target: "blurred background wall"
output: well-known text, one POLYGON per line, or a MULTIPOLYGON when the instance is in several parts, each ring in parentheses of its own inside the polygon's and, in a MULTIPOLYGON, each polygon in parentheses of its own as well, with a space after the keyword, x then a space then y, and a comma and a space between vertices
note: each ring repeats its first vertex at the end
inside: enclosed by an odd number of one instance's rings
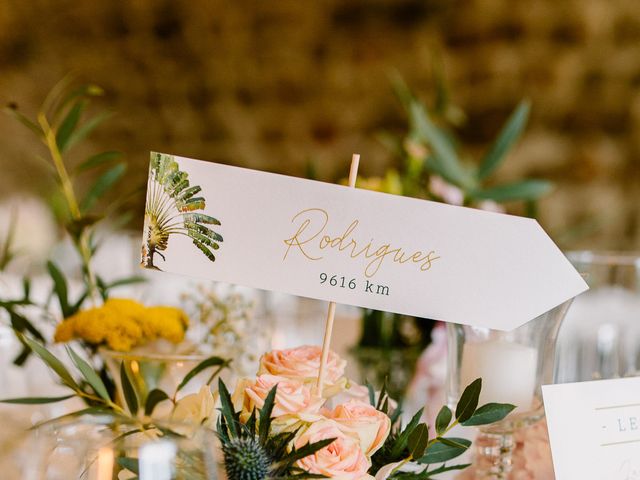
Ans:
MULTIPOLYGON (((367 0, 281 1, 133 0, 1 0, 0 5, 0 103, 15 102, 32 115, 49 89, 66 74, 101 85, 107 92, 101 102, 117 114, 92 136, 86 148, 124 150, 130 163, 130 184, 144 184, 149 149, 301 176, 313 165, 319 179, 333 181, 345 175, 352 151, 362 153, 362 174, 380 174, 395 160, 376 138, 378 131, 405 129, 407 120, 390 87, 388 73, 396 68, 415 92, 429 99, 433 91, 433 64, 441 61, 454 102, 468 113, 468 120, 460 132, 472 154, 485 148, 521 98, 532 99, 532 116, 524 138, 497 175, 500 180, 530 176, 551 179, 557 187, 540 205, 540 223, 565 247, 640 248, 640 5, 637 0, 367 0)), ((35 158, 34 140, 9 118, 0 115, 0 190, 3 197, 22 191, 45 193, 49 187, 45 166, 35 158)))

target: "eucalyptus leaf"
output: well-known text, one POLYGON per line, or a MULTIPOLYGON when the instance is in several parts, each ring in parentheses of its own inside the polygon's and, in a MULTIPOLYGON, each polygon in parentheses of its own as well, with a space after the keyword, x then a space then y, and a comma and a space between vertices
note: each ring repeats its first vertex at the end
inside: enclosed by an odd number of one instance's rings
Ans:
POLYGON ((456 419, 461 423, 471 418, 477 407, 482 385, 482 379, 478 378, 465 388, 458 402, 455 413, 456 419))
POLYGON ((433 151, 430 161, 438 169, 438 173, 447 181, 462 188, 467 189, 473 188, 475 184, 473 179, 461 164, 459 160, 454 147, 447 134, 433 123, 423 105, 414 101, 411 105, 409 113, 410 113, 411 124, 421 139, 427 142, 433 151))
POLYGON ((414 459, 421 458, 424 454, 429 442, 428 426, 423 423, 417 425, 415 429, 411 433, 408 438, 408 444, 409 450, 411 454, 414 459))
POLYGON ((490 424, 502 420, 517 407, 515 405, 498 403, 488 403, 478 408, 468 420, 461 422, 463 426, 477 426, 490 424))
POLYGON ((111 400, 106 387, 100 377, 90 365, 80 357, 69 347, 67 347, 67 351, 75 365, 79 369, 83 376, 96 393, 104 400, 108 402, 111 400))
POLYGON ((55 264, 51 261, 47 261, 47 269, 54 285, 54 290, 59 302, 63 317, 66 318, 72 314, 69 304, 68 295, 68 289, 65 277, 55 264))
POLYGON ((23 335, 20 335, 21 340, 29 346, 33 352, 43 360, 60 378, 64 384, 76 391, 80 391, 80 388, 62 362, 45 348, 44 346, 33 340, 23 335))
POLYGON ((514 183, 501 185, 480 190, 473 190, 470 194, 475 200, 492 200, 498 202, 516 201, 525 200, 535 200, 549 193, 552 188, 551 182, 540 180, 524 180, 514 183))
POLYGON ((66 144, 66 148, 67 150, 76 144, 81 141, 100 125, 104 121, 112 115, 112 112, 104 112, 95 116, 79 127, 71 134, 66 144))
POLYGON ((424 408, 421 408, 412 418, 407 425, 398 436, 393 446, 390 454, 391 458, 398 458, 402 453, 407 446, 409 436, 417 426, 420 422, 423 412, 424 408))
POLYGON ((90 157, 86 160, 78 165, 75 170, 77 174, 103 165, 119 159, 123 157, 122 152, 114 151, 107 151, 96 154, 90 157))
POLYGON ((471 445, 471 441, 463 438, 448 438, 453 442, 455 446, 451 446, 451 444, 447 444, 440 442, 433 443, 428 447, 424 456, 417 460, 419 463, 426 464, 432 464, 446 462, 463 454, 471 445))
POLYGON ((435 469, 429 471, 429 476, 426 478, 433 478, 433 476, 450 471, 463 470, 471 466, 470 462, 469 464, 447 465, 443 465, 435 469))
POLYGON ((221 358, 217 356, 212 356, 202 361, 186 374, 181 383, 177 386, 176 392, 180 391, 183 388, 188 384, 190 380, 204 370, 213 366, 219 366, 227 364, 227 360, 221 358))
POLYGON ((115 165, 99 176, 84 198, 81 204, 81 209, 84 213, 92 208, 100 197, 105 194, 108 189, 116 183, 125 172, 127 167, 126 163, 120 163, 115 165))
POLYGON ((17 110, 17 107, 12 104, 3 109, 3 111, 15 119, 34 133, 40 138, 45 137, 41 127, 27 118, 27 117, 17 110))
POLYGON ((18 313, 12 308, 7 310, 9 315, 12 328, 18 332, 23 333, 26 331, 30 333, 37 339, 42 342, 46 341, 44 337, 40 331, 33 325, 31 321, 24 316, 18 313))
MULTIPOLYGON (((101 407, 88 407, 83 409, 66 414, 50 419, 44 421, 37 424, 30 428, 32 430, 39 428, 43 426, 53 424, 59 422, 63 420, 75 418, 84 415, 107 415, 111 416, 122 417, 111 410, 101 407)), ((124 420, 127 420, 125 416, 124 420)))
POLYGON ((478 172, 478 179, 484 179, 494 172, 506 157, 506 155, 521 135, 526 125, 530 109, 530 101, 521 101, 508 120, 493 144, 481 162, 478 172))
POLYGON ((137 414, 139 405, 136 393, 129 376, 125 366, 125 362, 122 362, 120 368, 120 376, 123 393, 129 410, 133 415, 137 414))
POLYGON ((147 396, 145 407, 145 415, 151 416, 156 406, 161 402, 170 398, 167 393, 160 389, 155 389, 151 390, 147 396))
POLYGON ((19 398, 1 399, 0 403, 17 404, 30 404, 30 405, 54 403, 66 400, 75 396, 75 393, 70 395, 63 396, 57 397, 25 397, 19 398))
POLYGON ((441 409, 437 415, 435 423, 437 435, 443 435, 452 420, 452 413, 448 406, 444 405, 441 409))
POLYGON ((87 102, 83 100, 77 100, 71 107, 63 120, 57 130, 56 139, 56 143, 60 152, 64 153, 66 149, 67 143, 71 135, 76 127, 87 104, 87 102))

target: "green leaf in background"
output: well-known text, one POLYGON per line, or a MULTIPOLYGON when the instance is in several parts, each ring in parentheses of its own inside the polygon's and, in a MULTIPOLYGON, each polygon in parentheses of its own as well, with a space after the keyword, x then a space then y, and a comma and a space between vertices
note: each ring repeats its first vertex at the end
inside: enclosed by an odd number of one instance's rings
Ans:
POLYGON ((71 135, 77 126, 83 111, 87 105, 87 101, 79 100, 72 106, 59 127, 56 136, 56 143, 60 152, 65 152, 67 144, 71 135))
POLYGON ((82 125, 73 132, 70 137, 66 143, 66 148, 67 150, 76 144, 81 141, 87 136, 104 121, 109 118, 113 114, 110 112, 104 112, 97 115, 82 125))
POLYGON ((489 424, 503 420, 508 414, 516 408, 515 405, 498 403, 488 403, 478 408, 468 420, 461 422, 463 426, 477 426, 489 424))
POLYGON ((80 388, 62 362, 39 343, 21 334, 19 338, 30 347, 33 352, 38 356, 58 375, 65 385, 76 391, 80 391, 80 388))
POLYGON ((445 180, 464 189, 470 189, 474 187, 475 181, 460 163, 457 156, 455 149, 447 134, 439 129, 430 119, 424 106, 417 102, 413 102, 409 110, 411 124, 421 139, 427 142, 432 149, 433 153, 429 160, 432 165, 445 180))
POLYGON ((99 176, 84 198, 81 205, 81 210, 85 212, 91 209, 102 195, 114 184, 120 179, 125 172, 127 167, 126 163, 120 163, 115 165, 99 176))
POLYGON ((9 313, 11 325, 13 329, 21 333, 27 331, 37 339, 43 343, 46 341, 44 337, 38 329, 24 316, 16 312, 12 309, 7 309, 8 313, 9 313))
POLYGON ((447 439, 450 443, 441 442, 442 438, 428 447, 424 456, 417 460, 420 463, 427 464, 431 464, 445 462, 461 455, 471 446, 472 441, 462 438, 450 438, 447 439))
POLYGON ((471 196, 477 200, 492 200, 498 202, 503 202, 525 200, 536 200, 550 192, 552 188, 551 182, 540 180, 524 180, 517 182, 488 188, 480 190, 475 190, 471 192, 471 196))
POLYGON ((506 155, 520 137, 526 125, 530 109, 530 102, 524 99, 516 108, 501 131, 488 152, 482 160, 477 174, 479 179, 486 179, 489 175, 493 173, 506 157, 506 155))
POLYGON ((437 415, 435 423, 437 435, 443 435, 452 420, 452 413, 448 406, 444 405, 441 409, 437 415))
POLYGON ((118 465, 126 470, 128 470, 134 474, 139 476, 139 460, 135 458, 125 457, 118 457, 117 460, 118 465))
POLYGON ((10 104, 2 110, 12 117, 18 121, 34 133, 40 138, 44 137, 43 131, 41 127, 35 123, 31 121, 24 115, 17 110, 17 106, 14 104, 10 104))
POLYGON ((31 430, 33 430, 43 426, 53 424, 59 422, 63 420, 72 419, 84 415, 109 415, 119 417, 124 419, 122 420, 130 420, 125 417, 123 417, 106 408, 102 407, 88 407, 83 409, 65 414, 60 416, 42 421, 31 427, 31 430))
POLYGON ((469 386, 466 387, 461 396, 456 408, 455 415, 456 419, 461 423, 471 418, 477 407, 482 385, 481 377, 472 382, 469 386))
POLYGON ((124 397, 130 412, 134 415, 136 415, 138 411, 138 400, 134 389, 126 369, 123 361, 120 368, 120 376, 124 397))
POLYGON ((97 394, 103 399, 108 402, 111 400, 106 387, 103 382, 93 368, 84 360, 80 357, 69 347, 67 347, 67 352, 76 366, 80 371, 85 379, 97 394))
POLYGON ((181 383, 177 386, 176 392, 180 391, 183 388, 188 384, 190 380, 204 370, 213 366, 219 366, 226 365, 228 362, 220 357, 214 356, 206 359, 201 362, 197 365, 191 370, 187 373, 181 383))
POLYGON ((369 403, 370 401, 371 406, 375 407, 376 404, 375 399, 375 391, 373 387, 370 383, 366 382, 366 386, 368 391, 369 403))
POLYGON ((74 394, 58 397, 26 397, 20 398, 4 399, 0 400, 0 403, 17 404, 30 404, 28 405, 45 404, 54 403, 72 398, 76 395, 74 394))
POLYGON ((105 152, 99 153, 90 157, 86 160, 78 165, 75 169, 75 173, 80 173, 103 165, 119 159, 123 157, 123 153, 116 151, 107 151, 105 152))
POLYGON ((66 318, 72 314, 70 307, 69 307, 67 283, 63 274, 52 261, 47 261, 47 269, 51 278, 52 278, 54 285, 54 290, 59 302, 63 318, 66 318))
POLYGON ((60 116, 68 106, 72 104, 77 98, 85 98, 87 102, 89 97, 104 96, 104 91, 101 87, 91 84, 87 85, 82 85, 69 92, 54 108, 52 114, 52 124, 57 122, 60 116))
POLYGON ((411 433, 408 438, 408 446, 411 454, 414 459, 421 458, 424 454, 429 442, 428 426, 423 423, 419 423, 416 427, 411 433))
POLYGON ((145 407, 145 415, 150 416, 153 412, 156 406, 161 402, 169 399, 169 396, 162 390, 156 388, 150 391, 147 397, 145 407))

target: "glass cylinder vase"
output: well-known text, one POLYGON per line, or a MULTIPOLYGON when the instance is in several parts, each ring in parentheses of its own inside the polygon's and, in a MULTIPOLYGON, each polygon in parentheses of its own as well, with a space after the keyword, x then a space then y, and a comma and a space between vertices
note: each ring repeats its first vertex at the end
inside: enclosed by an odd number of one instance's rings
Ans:
POLYGON ((561 383, 594 380, 638 375, 640 371, 640 281, 640 254, 628 252, 588 251, 567 252, 567 257, 578 270, 583 273, 590 290, 576 298, 560 330, 556 366, 556 382, 561 383))
MULTIPOLYGON (((145 405, 149 392, 155 389, 159 389, 172 396, 176 393, 178 387, 190 371, 210 356, 197 353, 187 354, 142 353, 121 352, 103 348, 99 351, 115 383, 116 397, 120 405, 126 405, 122 384, 120 370, 122 365, 129 378, 141 405, 145 405)), ((222 368, 214 367, 204 370, 191 378, 175 398, 179 399, 188 394, 197 392, 201 386, 209 382, 213 375, 222 374, 222 368)), ((163 405, 157 406, 160 410, 163 405)))
POLYGON ((164 424, 160 426, 143 426, 124 422, 108 415, 86 416, 53 422, 35 430, 29 450, 29 460, 21 468, 23 480, 70 480, 74 479, 91 480, 218 480, 221 471, 220 454, 215 434, 211 431, 193 424, 164 424))
POLYGON ((514 404, 517 408, 502 421, 480 428, 475 443, 476 447, 474 463, 477 477, 485 479, 506 479, 511 469, 512 452, 514 447, 513 434, 515 430, 536 422, 544 416, 541 388, 543 384, 553 383, 555 349, 558 332, 571 301, 567 301, 516 329, 505 332, 486 328, 452 324, 447 324, 448 344, 448 370, 447 401, 454 409, 464 388, 477 378, 483 378, 479 405, 493 402, 514 404))

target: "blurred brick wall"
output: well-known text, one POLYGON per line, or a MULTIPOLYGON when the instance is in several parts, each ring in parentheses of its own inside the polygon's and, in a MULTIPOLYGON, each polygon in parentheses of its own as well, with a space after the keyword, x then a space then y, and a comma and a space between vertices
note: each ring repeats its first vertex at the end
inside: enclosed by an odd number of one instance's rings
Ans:
MULTIPOLYGON (((129 155, 132 183, 142 183, 150 149, 302 176, 309 161, 316 162, 319 178, 330 180, 345 174, 352 151, 363 154, 362 173, 379 174, 391 160, 374 135, 382 129, 400 130, 405 122, 386 80, 389 69, 396 68, 413 87, 427 96, 431 90, 433 53, 441 51, 454 99, 470 116, 463 135, 474 153, 484 148, 519 100, 526 96, 533 100, 533 116, 525 138, 499 174, 504 180, 531 174, 556 181, 557 191, 542 203, 541 222, 556 238, 570 247, 640 248, 640 3, 636 0, 504 0, 466 1, 422 0, 316 1, 98 0, 1 0, 0 5, 0 102, 15 101, 32 114, 48 89, 67 72, 105 87, 108 94, 102 103, 118 112, 105 128, 92 137, 87 149, 121 149, 129 155), (568 230, 582 231, 584 235, 570 236, 568 230)), ((5 117, 0 117, 0 187, 4 195, 17 189, 45 189, 46 170, 31 156, 33 141, 5 117)))

